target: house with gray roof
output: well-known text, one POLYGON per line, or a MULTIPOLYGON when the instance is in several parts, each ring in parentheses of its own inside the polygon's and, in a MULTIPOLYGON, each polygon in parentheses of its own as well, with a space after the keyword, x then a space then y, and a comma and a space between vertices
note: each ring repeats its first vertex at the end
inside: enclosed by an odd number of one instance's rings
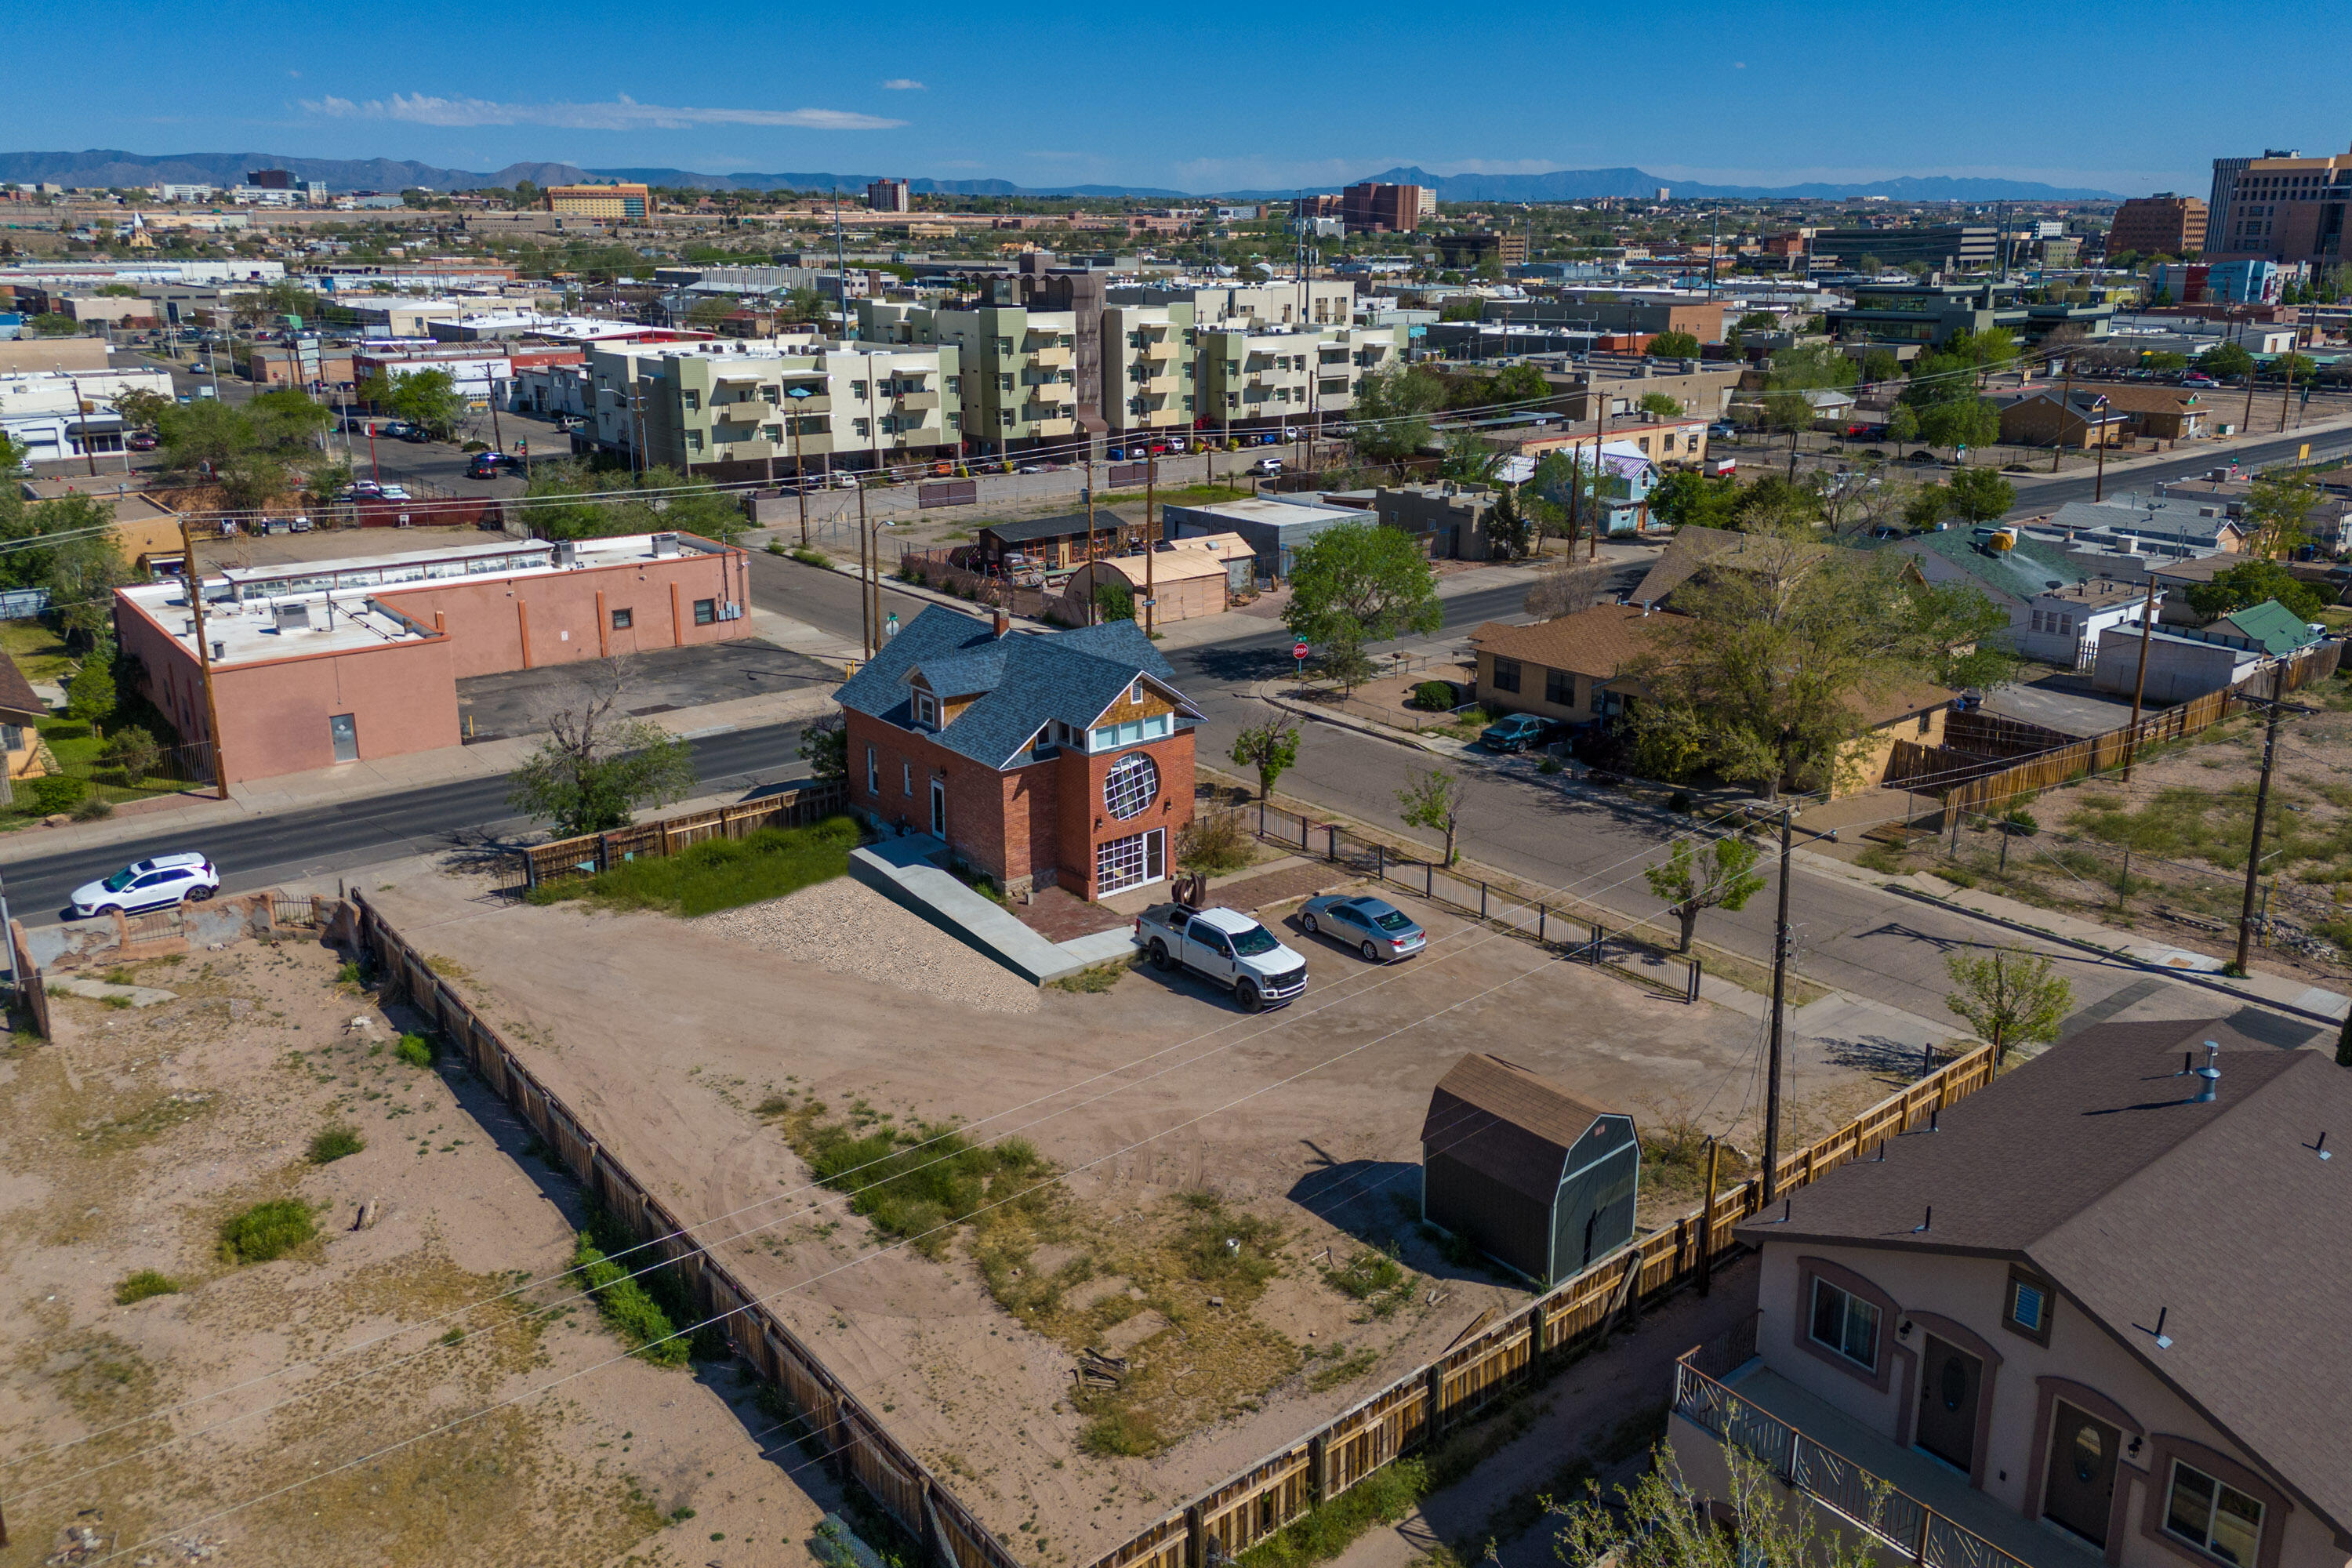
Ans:
POLYGON ((847 789, 850 806, 883 832, 929 833, 947 857, 987 876, 1009 894, 1058 885, 1087 900, 1165 879, 1193 807, 1193 726, 1202 715, 1173 684, 1173 670, 1131 620, 1052 633, 1014 632, 1001 613, 991 622, 936 605, 922 611, 838 689, 847 733, 847 789))
POLYGON ((2097 1023, 1821 1175, 1736 1227, 1759 1253, 1757 1316, 1678 1363, 1667 1437, 1685 1482, 1717 1518, 1732 1494, 1727 1453, 1748 1455, 1777 1477, 1770 1492, 1881 1562, 2013 1568, 2339 1568, 2352 1552, 2352 1471, 2342 1436, 2352 1422, 2352 1212, 2340 1129, 2352 1124, 2352 1074, 2274 1016, 2246 1011, 2223 1019, 2097 1023))

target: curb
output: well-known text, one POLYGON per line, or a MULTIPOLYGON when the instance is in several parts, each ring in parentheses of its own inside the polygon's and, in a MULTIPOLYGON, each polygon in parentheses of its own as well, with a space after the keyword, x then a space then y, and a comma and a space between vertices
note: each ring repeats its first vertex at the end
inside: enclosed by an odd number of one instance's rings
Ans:
POLYGON ((1413 735, 1376 725, 1368 721, 1352 720, 1274 695, 1266 689, 1274 682, 1262 680, 1248 695, 1279 710, 1307 721, 1323 723, 1367 737, 1402 745, 1425 754, 1441 756, 1451 755, 1430 746, 1413 735))
POLYGON ((2341 1027, 2347 1019, 2284 1001, 2278 1001, 2236 989, 2202 972, 2171 969, 2083 939, 2070 937, 1895 884, 1880 883, 1881 890, 2005 929, 2063 945, 2149 973, 2205 989, 2252 1005, 2298 1016, 2325 1025, 2341 1027))

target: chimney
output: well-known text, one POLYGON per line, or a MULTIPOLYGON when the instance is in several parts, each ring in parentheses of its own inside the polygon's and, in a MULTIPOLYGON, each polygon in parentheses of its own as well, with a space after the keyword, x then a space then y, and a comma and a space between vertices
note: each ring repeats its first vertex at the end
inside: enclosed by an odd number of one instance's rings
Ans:
POLYGON ((1010 628, 1009 616, 1003 609, 1000 608, 994 612, 992 619, 992 630, 994 637, 1001 638, 1008 635, 1010 628))

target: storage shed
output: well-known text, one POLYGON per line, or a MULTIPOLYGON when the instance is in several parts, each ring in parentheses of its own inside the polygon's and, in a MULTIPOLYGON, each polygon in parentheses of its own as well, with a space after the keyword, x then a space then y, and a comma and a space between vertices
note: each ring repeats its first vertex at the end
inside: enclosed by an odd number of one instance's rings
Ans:
POLYGON ((1548 1289, 1633 1240, 1640 1161, 1639 1139, 1632 1117, 1591 1107, 1533 1071, 1490 1054, 1465 1055, 1436 1085, 1423 1131, 1423 1216, 1427 1222, 1463 1237, 1496 1260, 1548 1289))

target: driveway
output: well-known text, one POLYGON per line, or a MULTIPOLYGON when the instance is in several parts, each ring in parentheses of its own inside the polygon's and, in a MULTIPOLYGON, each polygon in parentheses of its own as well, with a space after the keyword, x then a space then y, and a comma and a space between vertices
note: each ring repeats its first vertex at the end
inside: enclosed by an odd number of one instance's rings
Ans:
POLYGON ((461 726, 471 742, 530 733, 544 727, 545 715, 574 700, 583 679, 625 663, 625 709, 639 716, 772 692, 838 685, 839 670, 756 637, 715 644, 653 650, 619 660, 590 660, 464 679, 457 682, 461 726))

